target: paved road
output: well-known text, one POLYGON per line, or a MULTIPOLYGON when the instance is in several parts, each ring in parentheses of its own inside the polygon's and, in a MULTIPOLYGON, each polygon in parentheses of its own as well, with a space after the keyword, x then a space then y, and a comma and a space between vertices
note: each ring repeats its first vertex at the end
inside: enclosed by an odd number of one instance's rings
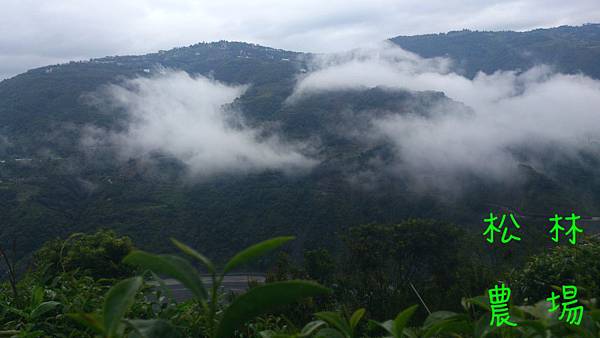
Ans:
MULTIPOLYGON (((251 274, 234 274, 225 276, 222 285, 223 290, 236 293, 240 293, 248 289, 249 282, 254 281, 264 284, 265 278, 264 274, 253 273, 251 274)), ((192 295, 190 291, 177 281, 173 279, 165 279, 164 282, 169 287, 173 294, 173 297, 178 301, 182 301, 190 299, 192 295)), ((209 288, 211 285, 211 278, 208 276, 202 276, 205 287, 209 288)))

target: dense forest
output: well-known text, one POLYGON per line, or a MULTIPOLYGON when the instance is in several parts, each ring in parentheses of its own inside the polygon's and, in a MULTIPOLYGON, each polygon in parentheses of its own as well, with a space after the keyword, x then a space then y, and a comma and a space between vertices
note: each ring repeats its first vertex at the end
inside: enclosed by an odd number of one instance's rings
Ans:
MULTIPOLYGON (((600 242, 593 238, 582 240, 576 247, 567 243, 525 258, 510 250, 492 250, 455 225, 430 220, 412 219, 395 225, 371 224, 352 228, 339 238, 342 254, 335 254, 324 248, 304 251, 300 264, 291 259, 285 244, 294 237, 276 237, 251 246, 236 254, 225 265, 214 264, 210 259, 182 242, 173 239, 172 244, 180 254, 158 255, 136 249, 130 238, 117 236, 113 231, 102 231, 92 234, 75 234, 65 239, 48 242, 37 252, 27 274, 3 284, 0 302, 1 336, 25 337, 326 337, 599 337, 600 325, 596 300, 600 292, 597 276, 600 272, 600 242), (221 287, 222 277, 280 247, 276 261, 269 267, 265 285, 248 280, 248 291, 235 294, 221 287), (546 297, 556 286, 576 282, 580 287, 577 297, 585 307, 581 325, 571 325, 550 312, 546 297), (511 286, 510 314, 517 327, 490 325, 490 300, 485 292, 499 280, 511 286), (191 298, 177 301, 163 279, 158 276, 174 278, 190 290, 191 298), (200 275, 211 276, 212 282, 205 284, 200 275)), ((11 272, 16 267, 7 259, 11 272)))

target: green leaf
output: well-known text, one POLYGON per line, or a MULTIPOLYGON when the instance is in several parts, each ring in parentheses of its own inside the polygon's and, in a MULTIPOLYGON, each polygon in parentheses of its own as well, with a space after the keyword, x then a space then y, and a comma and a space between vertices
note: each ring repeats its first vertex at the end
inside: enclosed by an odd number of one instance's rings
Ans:
POLYGON ((350 319, 350 327, 351 327, 353 331, 357 326, 359 322, 362 318, 364 315, 366 311, 364 308, 363 308, 356 310, 353 314, 350 319))
POLYGON ((330 328, 325 328, 320 330, 319 330, 315 336, 315 338, 344 338, 344 335, 338 331, 334 329, 330 328))
POLYGON ((197 271, 187 260, 173 255, 157 255, 148 253, 141 251, 134 251, 127 256, 122 260, 126 263, 138 266, 152 271, 158 274, 166 275, 179 281, 193 293, 195 297, 202 301, 208 297, 202 281, 201 277, 197 271))
POLYGON ((107 293, 103 310, 103 321, 107 337, 114 337, 119 333, 121 326, 122 328, 121 322, 126 313, 133 304, 135 296, 143 282, 141 277, 134 277, 122 281, 112 287, 107 293))
POLYGON ((295 238, 293 237, 277 237, 256 244, 251 246, 236 254, 226 265, 224 269, 223 274, 225 274, 235 268, 247 262, 263 255, 267 252, 275 249, 287 242, 295 238))
POLYGON ((209 259, 192 248, 181 242, 175 239, 171 239, 175 246, 177 246, 180 250, 186 254, 202 263, 209 271, 209 272, 214 274, 216 271, 214 264, 209 259))
POLYGON ((434 325, 439 322, 450 319, 455 318, 460 315, 458 313, 449 311, 437 311, 428 315, 423 325, 424 328, 434 325))
POLYGON ((33 290, 32 293, 31 304, 31 308, 35 308, 42 303, 44 296, 44 288, 40 286, 36 286, 33 290))
POLYGON ((47 301, 49 302, 44 302, 38 305, 31 313, 30 317, 33 319, 37 318, 53 310, 57 307, 61 305, 61 303, 54 301, 47 301))
POLYGON ((225 311, 218 327, 216 337, 221 338, 229 338, 233 336, 234 331, 244 324, 247 321, 258 315, 278 306, 286 305, 303 298, 325 294, 332 291, 316 283, 307 281, 284 281, 264 285, 253 288, 235 299, 225 311))
POLYGON ((421 336, 418 334, 419 328, 405 328, 403 331, 404 336, 408 338, 418 338, 421 336))
POLYGON ((98 334, 103 334, 105 330, 104 329, 102 324, 96 314, 89 313, 71 313, 67 315, 68 317, 82 325, 92 330, 98 334))
POLYGON ((488 297, 484 296, 478 296, 474 297, 463 300, 464 305, 475 305, 486 311, 490 311, 490 307, 488 297))
POLYGON ((126 323, 135 330, 133 333, 128 336, 131 338, 145 338, 180 337, 180 334, 171 323, 165 320, 159 319, 154 320, 127 320, 126 323))
POLYGON ((464 314, 459 314, 447 311, 438 311, 429 315, 426 320, 424 326, 425 331, 424 338, 431 337, 443 333, 464 334, 468 334, 473 332, 475 328, 474 324, 470 320, 468 316, 464 314))
POLYGON ((372 324, 374 324, 381 327, 382 328, 388 333, 393 335, 393 327, 392 329, 393 321, 391 320, 389 320, 385 322, 379 322, 372 320, 368 321, 372 324))
POLYGON ((315 321, 310 322, 304 326, 300 333, 300 337, 307 337, 311 335, 319 328, 327 324, 325 322, 321 320, 317 320, 315 321))
POLYGON ((465 321, 453 320, 449 320, 440 322, 426 330, 425 334, 423 336, 424 338, 433 337, 443 333, 452 334, 460 337, 469 334, 473 332, 473 325, 472 325, 465 321))
POLYGON ((418 307, 418 305, 414 305, 399 313, 392 323, 392 334, 396 337, 402 337, 403 332, 410 319, 418 307))
POLYGON ((326 322, 331 326, 337 329, 347 337, 352 337, 352 330, 349 323, 339 314, 334 312, 319 312, 314 314, 318 318, 326 322))

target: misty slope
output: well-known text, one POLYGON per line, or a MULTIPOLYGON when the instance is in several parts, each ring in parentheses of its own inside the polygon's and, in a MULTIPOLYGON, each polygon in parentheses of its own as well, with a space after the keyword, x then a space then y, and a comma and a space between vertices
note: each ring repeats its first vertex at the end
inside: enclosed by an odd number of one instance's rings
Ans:
MULTIPOLYGON (((403 178, 372 175, 395 156, 389 144, 381 139, 365 140, 370 119, 393 114, 426 115, 434 106, 443 105, 468 113, 468 108, 435 91, 412 92, 382 87, 338 90, 306 96, 291 105, 285 102, 294 90, 297 78, 307 71, 311 55, 268 48, 244 43, 218 42, 200 44, 142 56, 120 56, 39 68, 0 82, 0 158, 4 161, 0 166, 0 241, 16 238, 22 254, 28 253, 48 238, 106 226, 131 235, 142 245, 165 249, 167 236, 177 237, 216 256, 230 253, 259 239, 279 234, 298 235, 296 252, 303 246, 335 245, 333 233, 347 226, 373 222, 394 223, 409 217, 433 217, 473 224, 492 202, 540 212, 578 208, 584 213, 593 213, 599 200, 600 183, 581 179, 592 174, 584 169, 565 166, 559 169, 566 173, 560 182, 524 165, 520 172, 527 183, 517 186, 505 185, 466 176, 458 183, 463 193, 458 196, 440 196, 438 191, 417 192, 403 178), (229 173, 191 182, 185 180, 185 165, 171 157, 153 153, 155 165, 149 166, 139 160, 117 161, 110 149, 82 146, 81 138, 86 126, 118 130, 129 117, 121 108, 98 105, 91 94, 108 83, 120 83, 135 76, 150 77, 162 72, 165 67, 207 76, 231 85, 251 85, 230 106, 242 114, 247 125, 261 127, 266 134, 277 132, 288 140, 312 144, 310 155, 319 159, 319 164, 307 173, 300 175, 286 175, 276 169, 238 175, 229 173)), ((471 64, 468 54, 464 61, 471 73, 476 69, 495 70, 511 66, 507 58, 487 59, 485 64, 471 64)), ((484 33, 495 37, 486 43, 493 54, 508 48, 503 36, 515 33, 484 33)), ((588 32, 597 26, 571 29, 584 46, 595 46, 595 35, 588 32)), ((581 49, 570 48, 570 44, 551 43, 542 50, 579 54, 581 49)), ((582 59, 581 64, 572 66, 595 76, 597 69, 582 59)), ((472 39, 447 43, 458 49, 471 50, 472 39)), ((434 36, 409 38, 416 45, 429 45, 434 36)), ((426 56, 451 53, 432 48, 421 52, 426 56)), ((545 44, 533 36, 528 45, 545 44)), ((515 61, 515 65, 525 67, 526 61, 515 61)))
MULTIPOLYGON (((103 114, 85 100, 84 94, 95 90, 102 85, 138 75, 148 75, 144 71, 154 73, 161 67, 179 69, 192 73, 204 74, 229 83, 252 83, 256 90, 268 90, 274 94, 286 89, 291 90, 293 75, 301 65, 295 60, 298 53, 290 52, 242 43, 219 42, 207 44, 199 44, 184 48, 179 48, 141 56, 124 56, 95 59, 88 62, 77 62, 34 69, 10 79, 0 82, 0 134, 16 139, 14 143, 16 153, 43 148, 54 148, 63 149, 71 144, 71 139, 64 140, 62 136, 46 137, 58 125, 69 123, 77 125, 91 123, 102 126, 108 126, 115 122, 115 117, 103 114), (44 134, 43 139, 31 136, 44 134), (19 147, 31 146, 25 149, 19 147)), ((254 100, 256 105, 272 103, 258 97, 254 100)))
POLYGON ((537 64, 543 63, 555 66, 557 71, 568 73, 582 72, 594 78, 600 78, 600 24, 590 24, 578 27, 563 26, 549 29, 540 29, 524 32, 514 32, 510 31, 500 32, 471 31, 467 30, 436 34, 413 36, 400 36, 389 39, 405 49, 426 57, 449 56, 456 61, 456 69, 471 78, 479 71, 491 73, 497 70, 511 70, 518 69, 525 70, 537 64))

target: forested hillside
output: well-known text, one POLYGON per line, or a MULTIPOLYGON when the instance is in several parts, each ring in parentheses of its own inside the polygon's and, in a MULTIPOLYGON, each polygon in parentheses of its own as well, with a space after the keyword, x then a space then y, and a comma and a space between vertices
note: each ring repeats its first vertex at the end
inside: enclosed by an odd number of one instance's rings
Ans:
POLYGON ((501 32, 472 31, 467 30, 436 34, 415 36, 400 36, 389 39, 405 49, 426 57, 448 56, 455 60, 457 69, 472 78, 479 71, 490 73, 499 70, 527 69, 537 64, 548 64, 556 67, 557 71, 568 73, 582 72, 594 78, 600 78, 600 65, 597 61, 600 56, 600 24, 589 24, 578 27, 563 26, 549 29, 540 29, 524 32, 505 31, 501 32))
MULTIPOLYGON (((360 130, 370 119, 394 116, 422 116, 441 105, 458 114, 470 114, 470 108, 438 91, 417 91, 383 87, 338 89, 304 96, 292 102, 288 100, 300 78, 311 72, 316 55, 274 49, 251 44, 225 41, 199 44, 141 56, 114 56, 35 69, 0 82, 0 243, 16 241, 19 256, 28 255, 48 239, 106 227, 131 236, 140 247, 161 251, 170 250, 163 238, 186 238, 188 243, 211 253, 217 260, 259 239, 282 234, 298 236, 293 252, 323 246, 336 248, 335 233, 351 226, 370 223, 394 224, 411 217, 445 219, 478 230, 482 216, 491 209, 517 209, 528 216, 575 210, 586 217, 600 214, 600 182, 593 174, 599 159, 587 156, 584 163, 566 162, 554 167, 554 175, 540 171, 524 162, 513 182, 497 182, 474 177, 456 178, 460 193, 450 195, 443 189, 418 189, 403 176, 373 175, 384 163, 394 163, 395 155, 386 139, 368 139, 369 132, 360 130), (133 77, 150 78, 168 70, 181 70, 232 85, 248 85, 244 92, 229 106, 243 116, 243 124, 259 128, 266 138, 275 133, 289 141, 309 145, 308 155, 318 163, 308 171, 292 174, 273 169, 244 173, 224 173, 198 179, 187 176, 185 165, 171 156, 155 153, 151 167, 141 159, 119 159, 108 146, 83 142, 89 129, 122 130, 128 117, 122 107, 99 104, 94 96, 108 84, 120 84, 133 77)), ((566 73, 581 72, 595 78, 600 77, 598 58, 600 51, 600 25, 590 25, 524 32, 453 32, 445 34, 393 38, 395 43, 424 57, 451 56, 456 67, 472 77, 478 71, 525 69, 539 63, 547 63, 566 73)))

